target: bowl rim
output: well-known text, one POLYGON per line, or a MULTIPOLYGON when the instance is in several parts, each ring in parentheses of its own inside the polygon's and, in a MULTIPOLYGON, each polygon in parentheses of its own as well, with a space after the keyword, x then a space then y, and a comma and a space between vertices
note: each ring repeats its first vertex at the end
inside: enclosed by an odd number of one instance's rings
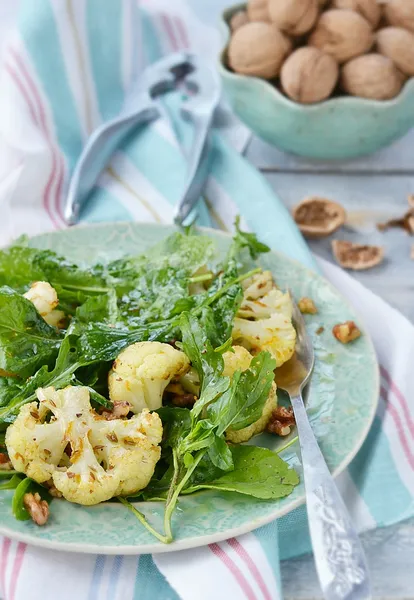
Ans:
POLYGON ((220 28, 224 38, 224 43, 221 47, 218 56, 218 69, 222 77, 226 77, 238 81, 248 81, 265 91, 287 107, 298 112, 304 113, 311 112, 317 112, 326 108, 332 110, 343 106, 348 108, 365 107, 371 107, 379 110, 386 111, 398 105, 402 104, 407 97, 414 93, 414 77, 408 78, 398 95, 388 100, 377 100, 354 96, 346 95, 327 99, 316 103, 308 104, 301 104, 290 99, 281 92, 267 80, 258 77, 236 73, 232 71, 225 65, 224 56, 227 50, 231 34, 229 23, 229 18, 239 10, 245 10, 247 6, 247 2, 243 2, 228 7, 221 13, 220 28))

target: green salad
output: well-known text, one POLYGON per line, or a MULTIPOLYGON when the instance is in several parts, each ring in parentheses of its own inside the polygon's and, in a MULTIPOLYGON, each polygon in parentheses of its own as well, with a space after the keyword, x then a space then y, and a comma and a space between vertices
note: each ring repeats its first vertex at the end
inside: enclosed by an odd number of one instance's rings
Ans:
POLYGON ((24 238, 0 254, 0 490, 14 490, 11 509, 17 519, 32 519, 39 525, 45 525, 53 497, 87 506, 111 500, 123 503, 158 540, 169 544, 173 539, 173 515, 181 496, 209 489, 236 492, 267 501, 289 495, 298 483, 298 474, 273 451, 245 443, 265 431, 287 436, 294 422, 292 410, 278 406, 274 371, 293 356, 296 340, 290 295, 277 288, 270 273, 258 267, 255 259, 269 249, 252 234, 240 231, 239 223, 225 260, 218 260, 213 240, 190 229, 173 234, 143 254, 89 267, 72 264, 52 251, 30 248, 24 238), (135 503, 161 501, 165 505, 163 531, 156 531, 135 503))

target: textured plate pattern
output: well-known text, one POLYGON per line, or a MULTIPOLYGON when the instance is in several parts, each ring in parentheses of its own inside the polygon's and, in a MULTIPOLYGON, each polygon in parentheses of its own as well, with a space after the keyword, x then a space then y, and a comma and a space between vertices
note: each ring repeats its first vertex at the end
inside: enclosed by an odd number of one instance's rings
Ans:
MULTIPOLYGON (((125 508, 115 503, 108 503, 89 508, 78 506, 62 501, 53 501, 50 521, 46 527, 40 528, 31 523, 15 521, 11 514, 10 501, 12 492, 0 492, 0 532, 35 544, 68 551, 110 553, 129 553, 171 551, 210 543, 249 531, 289 512, 304 502, 304 490, 302 482, 291 496, 275 501, 259 501, 236 494, 210 492, 202 492, 181 500, 173 522, 176 541, 168 547, 156 542, 125 508)), ((375 412, 378 395, 378 372, 375 354, 369 338, 364 336, 348 347, 336 342, 331 333, 333 325, 351 318, 358 322, 358 317, 331 285, 321 277, 288 258, 276 253, 270 253, 261 261, 264 268, 271 269, 280 287, 290 287, 297 298, 307 295, 313 298, 320 312, 316 315, 306 317, 309 332, 312 336, 316 353, 316 365, 308 401, 308 412, 321 448, 331 470, 337 474, 352 460, 367 435, 375 412), (319 336, 315 333, 321 325, 325 329, 319 336)), ((126 254, 139 253, 172 231, 171 227, 144 224, 119 223, 85 228, 81 227, 35 237, 30 243, 36 247, 49 248, 78 262, 106 261, 126 254)), ((140 507, 156 527, 161 528, 162 505, 158 503, 143 503, 140 507)), ((299 448, 297 442, 282 455, 300 472, 299 448)), ((277 438, 262 434, 254 443, 276 449, 282 442, 277 438)), ((211 235, 216 238, 220 252, 225 252, 230 240, 226 235, 211 231, 211 235)))

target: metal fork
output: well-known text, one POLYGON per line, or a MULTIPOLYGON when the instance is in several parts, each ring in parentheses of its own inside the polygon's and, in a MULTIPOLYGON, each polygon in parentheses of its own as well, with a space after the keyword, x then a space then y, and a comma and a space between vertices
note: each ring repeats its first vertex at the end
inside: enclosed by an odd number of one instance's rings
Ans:
POLYGON ((307 333, 304 320, 292 297, 293 308, 293 318, 297 333, 296 351, 293 359, 276 371, 276 384, 289 395, 295 415, 301 451, 305 487, 307 512, 315 562, 320 584, 325 598, 329 600, 366 600, 372 597, 369 574, 362 545, 351 519, 319 447, 309 421, 302 397, 302 393, 311 376, 314 365, 314 353, 311 341, 307 333))

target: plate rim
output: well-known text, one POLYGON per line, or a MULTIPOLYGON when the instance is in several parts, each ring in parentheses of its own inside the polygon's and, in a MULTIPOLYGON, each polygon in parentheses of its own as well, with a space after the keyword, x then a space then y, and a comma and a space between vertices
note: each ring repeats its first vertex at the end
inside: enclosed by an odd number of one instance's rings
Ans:
MULTIPOLYGON (((123 546, 70 543, 43 539, 31 534, 27 534, 13 530, 0 524, 0 535, 41 548, 74 553, 112 555, 120 554, 129 555, 168 553, 200 547, 249 533, 278 519, 288 514, 306 503, 306 497, 305 493, 284 507, 262 517, 247 522, 243 525, 212 534, 187 538, 183 540, 174 541, 167 545, 163 545, 159 542, 143 546, 137 545, 127 545, 123 546)), ((379 403, 380 381, 380 373, 378 359, 372 339, 366 329, 364 320, 348 299, 343 296, 328 279, 308 266, 280 251, 271 249, 270 252, 280 257, 286 258, 314 276, 323 279, 326 285, 333 289, 358 318, 358 322, 368 344, 370 352, 375 358, 375 378, 373 385, 370 414, 355 446, 332 472, 332 476, 336 479, 348 466, 357 455, 367 437, 373 423, 379 403)), ((65 230, 51 231, 42 233, 29 237, 30 242, 46 235, 58 236, 63 232, 80 229, 92 229, 113 226, 141 226, 159 228, 171 228, 176 226, 165 223, 154 223, 122 221, 80 224, 65 230)), ((197 230, 225 238, 232 238, 231 233, 207 227, 197 227, 197 230)))

